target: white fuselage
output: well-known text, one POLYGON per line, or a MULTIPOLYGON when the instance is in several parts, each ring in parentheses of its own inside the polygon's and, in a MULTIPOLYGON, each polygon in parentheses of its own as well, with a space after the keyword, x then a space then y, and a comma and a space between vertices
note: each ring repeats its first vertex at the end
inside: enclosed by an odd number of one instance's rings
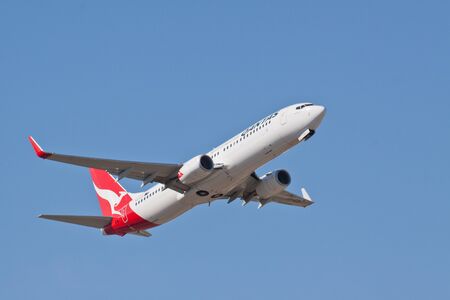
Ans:
POLYGON ((193 185, 191 189, 183 194, 170 189, 165 189, 163 184, 158 184, 152 187, 144 193, 134 194, 130 207, 143 219, 156 224, 162 224, 171 220, 197 205, 216 200, 211 196, 218 195, 225 195, 232 190, 255 171, 255 170, 297 144, 302 133, 307 129, 314 130, 319 126, 325 112, 324 107, 315 105, 299 103, 284 108, 277 112, 270 115, 207 153, 213 160, 215 165, 220 167, 209 176, 193 185), (196 191, 209 191, 209 196, 199 196, 196 191))

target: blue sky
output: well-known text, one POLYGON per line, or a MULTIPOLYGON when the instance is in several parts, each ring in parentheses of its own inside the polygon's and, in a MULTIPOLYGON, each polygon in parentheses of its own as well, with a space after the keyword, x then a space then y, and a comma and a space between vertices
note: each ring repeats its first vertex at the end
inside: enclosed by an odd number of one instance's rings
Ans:
MULTIPOLYGON (((0 6, 0 107, 2 208, 2 241, 0 249, 0 298, 9 299, 45 298, 50 299, 132 298, 189 299, 450 299, 450 202, 448 197, 450 138, 450 38, 449 4, 445 1, 171 1, 36 1, 1 1, 0 6), (63 153, 155 162, 180 162, 214 147, 261 118, 282 107, 303 100, 325 105, 329 112, 314 138, 256 171, 260 174, 279 168, 287 168, 293 177, 289 191, 296 192, 304 185, 317 203, 305 210, 271 204, 258 211, 254 205, 216 203, 195 208, 179 218, 152 231, 153 238, 103 237, 95 230, 37 219, 39 213, 100 215, 100 210, 86 169, 37 160, 25 137, 31 133, 48 150, 63 153)), ((138 182, 124 181, 129 190, 139 190, 138 182)))

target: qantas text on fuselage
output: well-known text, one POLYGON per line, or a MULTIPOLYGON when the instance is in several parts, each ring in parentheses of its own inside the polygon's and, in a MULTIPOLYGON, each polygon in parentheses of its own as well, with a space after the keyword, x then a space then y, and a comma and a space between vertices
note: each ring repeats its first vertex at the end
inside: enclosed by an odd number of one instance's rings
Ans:
POLYGON ((296 206, 305 207, 313 203, 305 189, 301 188, 301 196, 286 191, 286 187, 290 184, 291 178, 287 170, 276 170, 260 177, 256 175, 255 170, 294 146, 310 138, 316 131, 325 115, 325 107, 309 103, 299 103, 284 108, 271 114, 209 152, 196 156, 182 164, 153 163, 105 159, 58 154, 44 151, 30 135, 29 139, 37 155, 41 158, 85 167, 89 168, 101 210, 103 216, 55 215, 40 215, 43 218, 98 228, 106 235, 118 235, 133 234, 143 236, 150 236, 148 229, 170 221, 197 205, 225 199, 229 203, 240 197, 243 205, 255 200, 260 208, 271 202, 296 206), (141 181, 141 187, 154 182, 157 183, 144 192, 132 193, 125 190, 118 182, 123 178, 129 178, 141 181))

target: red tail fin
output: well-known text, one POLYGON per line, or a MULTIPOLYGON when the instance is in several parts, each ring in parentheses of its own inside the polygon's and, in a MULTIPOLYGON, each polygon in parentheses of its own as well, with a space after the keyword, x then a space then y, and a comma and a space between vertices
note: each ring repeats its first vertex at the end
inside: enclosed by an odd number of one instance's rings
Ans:
POLYGON ((110 174, 105 171, 91 168, 90 171, 99 202, 100 206, 103 216, 121 215, 120 210, 124 208, 131 200, 131 198, 126 191, 110 174))

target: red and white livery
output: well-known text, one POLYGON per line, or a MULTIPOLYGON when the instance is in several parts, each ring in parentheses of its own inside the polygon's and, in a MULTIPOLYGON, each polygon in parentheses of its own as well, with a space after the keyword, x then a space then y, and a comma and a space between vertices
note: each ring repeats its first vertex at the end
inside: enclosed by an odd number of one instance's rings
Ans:
POLYGON ((304 207, 313 203, 305 189, 301 188, 301 195, 293 194, 285 190, 292 180, 287 170, 277 170, 258 177, 255 170, 292 147, 310 138, 319 126, 325 114, 325 107, 309 103, 301 103, 286 107, 264 118, 219 146, 206 153, 198 155, 182 164, 171 164, 125 161, 57 154, 44 151, 30 135, 29 139, 38 157, 89 168, 103 216, 47 215, 40 215, 41 218, 77 224, 101 229, 105 235, 118 235, 133 234, 143 236, 150 236, 148 229, 168 222, 199 204, 210 203, 216 200, 225 200, 229 203, 240 197, 244 206, 251 201, 258 201, 258 209, 271 202, 304 207), (123 178, 129 178, 141 181, 143 186, 154 182, 157 183, 144 192, 132 193, 125 190, 118 182, 123 178))

